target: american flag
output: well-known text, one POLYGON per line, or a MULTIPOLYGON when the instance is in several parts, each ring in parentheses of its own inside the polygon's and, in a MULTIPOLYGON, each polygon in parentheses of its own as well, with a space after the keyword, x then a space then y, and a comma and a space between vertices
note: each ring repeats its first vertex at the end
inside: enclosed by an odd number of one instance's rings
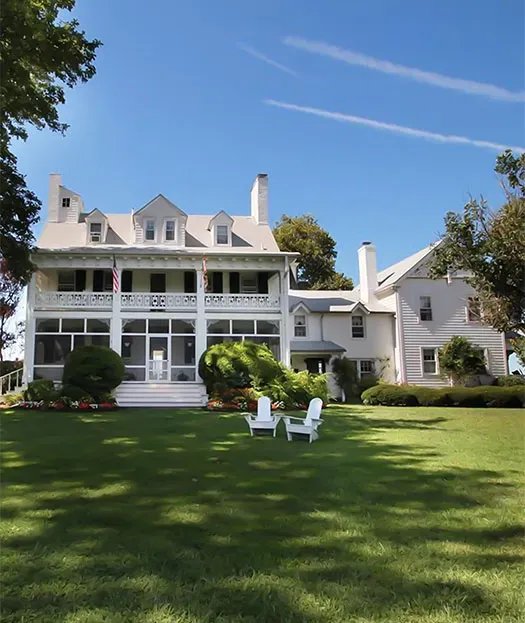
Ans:
POLYGON ((203 256, 202 263, 203 281, 204 289, 205 293, 208 289, 208 284, 207 263, 207 258, 203 256))
POLYGON ((120 286, 120 278, 119 271, 116 265, 116 260, 114 255, 113 260, 112 278, 113 280, 113 292, 115 293, 119 292, 120 286))

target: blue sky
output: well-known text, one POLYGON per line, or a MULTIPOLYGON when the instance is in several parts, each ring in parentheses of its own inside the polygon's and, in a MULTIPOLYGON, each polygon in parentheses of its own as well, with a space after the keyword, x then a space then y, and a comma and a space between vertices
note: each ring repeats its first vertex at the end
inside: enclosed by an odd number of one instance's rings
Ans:
POLYGON ((97 57, 97 76, 69 93, 61 116, 72 126, 65 137, 33 131, 27 143, 16 146, 20 169, 27 174, 28 185, 46 202, 48 173, 61 172, 64 184, 82 194, 88 210, 96 207, 106 212, 126 212, 140 207, 160 191, 188 213, 214 213, 221 209, 234 214, 248 214, 250 185, 259 171, 270 175, 270 213, 273 221, 283 214, 313 213, 338 242, 338 269, 357 277, 356 250, 362 240, 374 240, 382 268, 437 239, 446 210, 459 210, 469 196, 481 194, 496 206, 503 200, 493 169, 498 150, 475 145, 433 141, 354 122, 340 122, 315 114, 268 105, 268 100, 441 134, 510 146, 523 145, 523 102, 511 100, 524 89, 524 4, 519 0, 442 0, 438 2, 371 0, 364 2, 197 0, 190 2, 122 0, 77 0, 76 15, 89 35, 105 42, 97 57), (440 75, 422 82, 394 67, 392 74, 370 68, 371 61, 350 64, 314 50, 313 41, 337 47, 339 55, 351 52, 440 75), (483 84, 442 89, 441 75, 483 84), (503 88, 508 95, 491 97, 487 84, 503 88), (288 36, 307 41, 302 47, 284 43, 288 36), (256 57, 252 51, 270 58, 277 66, 256 57))

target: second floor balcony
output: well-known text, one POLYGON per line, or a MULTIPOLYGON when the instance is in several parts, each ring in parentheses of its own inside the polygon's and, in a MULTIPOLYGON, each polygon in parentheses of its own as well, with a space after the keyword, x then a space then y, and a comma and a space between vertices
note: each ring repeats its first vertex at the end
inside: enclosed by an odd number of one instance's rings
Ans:
MULTIPOLYGON (((165 273, 138 270, 134 271, 123 271, 120 276, 119 291, 114 293, 112 270, 99 270, 40 271, 37 275, 37 286, 34 305, 35 310, 65 310, 110 311, 117 307, 123 311, 196 311, 199 303, 197 294, 195 271, 173 271, 165 273)), ((280 283, 277 275, 252 271, 240 272, 214 272, 208 275, 206 291, 203 298, 204 309, 223 311, 229 310, 246 311, 279 311, 281 303, 280 283)))

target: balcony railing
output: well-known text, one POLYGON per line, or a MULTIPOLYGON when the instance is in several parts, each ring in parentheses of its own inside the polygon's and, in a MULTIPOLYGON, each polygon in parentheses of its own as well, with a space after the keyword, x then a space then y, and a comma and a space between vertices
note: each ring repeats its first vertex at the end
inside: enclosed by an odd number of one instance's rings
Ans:
MULTIPOLYGON (((41 291, 36 293, 35 310, 72 310, 111 310, 113 302, 113 292, 65 292, 41 291)), ((161 311, 188 310, 195 310, 197 306, 197 295, 185 293, 120 293, 121 310, 126 311, 146 311, 157 310, 161 311)), ((258 294, 205 294, 205 309, 221 310, 264 311, 280 309, 280 295, 258 294)))
POLYGON ((197 303, 197 298, 196 294, 172 293, 161 294, 145 293, 121 293, 121 310, 181 310, 196 309, 197 303))
POLYGON ((278 295, 258 294, 205 294, 205 307, 211 309, 218 309, 222 310, 227 309, 254 310, 280 310, 280 298, 278 295))
POLYGON ((101 292, 67 292, 41 291, 36 294, 35 308, 40 309, 92 309, 97 310, 102 309, 107 310, 111 310, 113 293, 101 292))

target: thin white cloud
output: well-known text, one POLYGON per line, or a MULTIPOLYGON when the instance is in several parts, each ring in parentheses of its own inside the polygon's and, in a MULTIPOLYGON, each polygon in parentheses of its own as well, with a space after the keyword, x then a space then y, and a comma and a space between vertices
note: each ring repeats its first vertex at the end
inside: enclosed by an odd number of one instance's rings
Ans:
POLYGON ((304 113, 342 122, 368 126, 378 129, 441 143, 463 144, 500 151, 507 149, 517 152, 525 152, 525 148, 517 146, 510 146, 482 140, 471 139, 466 137, 451 135, 446 135, 373 120, 367 118, 356 116, 309 107, 295 105, 269 99, 263 101, 269 105, 285 109, 304 113))
POLYGON ((239 44, 239 48, 248 54, 286 73, 295 77, 299 77, 298 76, 297 72, 286 66, 282 64, 277 62, 265 55, 250 47, 245 45, 239 44))
POLYGON ((342 61, 348 64, 361 66, 374 70, 403 77, 442 88, 455 90, 468 94, 492 98, 509 102, 525 102, 525 92, 514 92, 495 85, 446 76, 441 74, 426 71, 393 63, 389 61, 377 59, 366 55, 322 42, 311 41, 298 37, 288 36, 283 40, 284 44, 312 53, 342 61))

